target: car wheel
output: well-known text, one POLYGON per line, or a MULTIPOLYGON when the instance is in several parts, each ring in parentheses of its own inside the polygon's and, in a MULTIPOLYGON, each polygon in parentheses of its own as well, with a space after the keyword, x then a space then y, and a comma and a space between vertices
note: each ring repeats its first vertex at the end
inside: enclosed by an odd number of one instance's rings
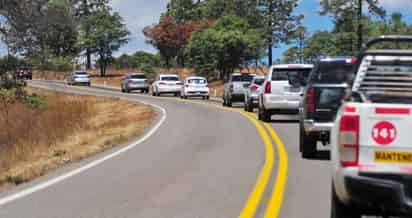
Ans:
POLYGON ((270 122, 271 118, 271 114, 265 109, 263 107, 259 107, 259 120, 263 121, 264 122, 270 122))
POLYGON ((228 99, 227 104, 228 107, 232 107, 233 104, 231 99, 228 99))
POLYGON ((253 112, 254 110, 254 108, 252 104, 250 103, 248 103, 247 108, 248 113, 249 112, 253 112))
POLYGON ((248 106, 247 101, 245 101, 244 104, 244 111, 247 112, 248 106))
POLYGON ((361 218, 362 216, 359 211, 352 207, 345 205, 342 203, 341 203, 336 194, 336 192, 332 184, 332 188, 331 211, 331 218, 361 218))
POLYGON ((313 136, 305 134, 303 134, 302 141, 302 157, 305 158, 313 158, 315 155, 316 157, 317 149, 316 151, 317 142, 317 138, 313 136))

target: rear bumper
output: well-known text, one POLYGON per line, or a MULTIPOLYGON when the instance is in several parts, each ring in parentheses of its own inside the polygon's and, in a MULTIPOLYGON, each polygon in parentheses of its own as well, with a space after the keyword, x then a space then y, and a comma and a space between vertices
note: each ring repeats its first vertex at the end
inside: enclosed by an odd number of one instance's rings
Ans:
POLYGON ((144 84, 138 84, 134 85, 128 85, 125 87, 129 90, 148 90, 149 88, 149 86, 144 84))
POLYGON ((285 110, 298 110, 300 105, 301 99, 300 97, 293 96, 287 97, 289 96, 286 96, 266 95, 268 94, 264 95, 263 96, 263 104, 265 109, 268 110, 274 110, 278 109, 285 110))
POLYGON ((175 86, 170 87, 164 86, 159 86, 157 91, 160 93, 180 93, 181 91, 181 87, 175 86))
POLYGON ((370 213, 380 213, 383 211, 388 212, 392 215, 412 215, 412 176, 394 176, 384 175, 380 176, 352 175, 350 176, 345 176, 345 185, 350 199, 350 203, 365 210, 370 213), (375 211, 379 209, 381 211, 375 211))
POLYGON ((245 94, 243 93, 232 93, 231 96, 231 101, 234 102, 244 102, 245 96, 245 94))
POLYGON ((304 120, 303 123, 304 131, 307 133, 324 132, 330 132, 334 125, 334 123, 330 122, 326 123, 322 123, 316 122, 313 120, 304 120))

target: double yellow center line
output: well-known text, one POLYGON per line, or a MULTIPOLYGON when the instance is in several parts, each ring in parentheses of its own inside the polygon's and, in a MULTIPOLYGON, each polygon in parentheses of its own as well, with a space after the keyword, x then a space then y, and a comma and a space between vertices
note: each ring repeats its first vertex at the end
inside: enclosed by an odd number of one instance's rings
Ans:
POLYGON ((282 205, 285 187, 286 186, 288 167, 288 156, 284 144, 274 129, 267 123, 260 122, 255 114, 244 112, 239 109, 232 109, 219 106, 220 108, 240 113, 252 123, 253 123, 260 135, 264 143, 266 151, 265 153, 266 158, 256 183, 252 191, 249 196, 247 201, 238 218, 251 218, 255 217, 257 211, 260 206, 265 207, 264 218, 275 218, 279 217, 280 210, 282 205), (275 182, 272 188, 269 190, 269 182, 272 175, 275 158, 275 150, 272 141, 276 144, 276 149, 278 152, 278 168, 275 182), (262 205, 262 199, 266 191, 270 191, 271 195, 268 205, 262 205))

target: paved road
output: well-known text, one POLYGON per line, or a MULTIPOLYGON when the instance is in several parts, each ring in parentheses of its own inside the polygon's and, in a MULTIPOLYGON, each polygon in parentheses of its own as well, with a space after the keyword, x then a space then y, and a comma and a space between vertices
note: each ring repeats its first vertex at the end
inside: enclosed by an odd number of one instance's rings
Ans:
MULTIPOLYGON (((59 84, 40 82, 33 82, 34 85, 72 93, 119 97, 133 101, 138 100, 157 105, 165 109, 167 116, 166 120, 152 136, 142 143, 124 153, 58 183, 16 200, 0 206, 0 218, 63 218, 74 217, 78 218, 133 217, 154 218, 158 217, 195 218, 211 217, 215 218, 238 217, 256 188, 262 173, 262 167, 266 166, 265 158, 268 154, 261 133, 251 121, 237 112, 229 111, 210 105, 196 104, 190 101, 178 101, 167 98, 155 98, 138 95, 126 95, 116 92, 82 88, 69 88, 59 84)), ((274 150, 274 162, 263 194, 254 217, 264 217, 269 202, 275 198, 275 202, 282 203, 278 217, 287 218, 316 218, 329 217, 330 199, 330 173, 328 161, 314 161, 302 160, 298 151, 298 125, 294 123, 274 123, 270 124, 284 143, 276 143, 275 139, 270 139, 274 150), (279 185, 279 189, 272 188, 283 179, 278 170, 288 164, 286 186, 279 185), (283 146, 287 154, 288 161, 284 163, 278 149, 283 146)), ((31 188, 72 171, 115 152, 116 148, 98 156, 63 168, 47 176, 34 181, 9 192, 0 194, 0 199, 31 188)))

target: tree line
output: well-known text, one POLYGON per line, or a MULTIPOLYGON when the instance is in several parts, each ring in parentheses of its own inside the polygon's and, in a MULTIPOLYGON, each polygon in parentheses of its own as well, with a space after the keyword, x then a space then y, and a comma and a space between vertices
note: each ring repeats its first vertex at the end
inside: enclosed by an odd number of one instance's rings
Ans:
POLYGON ((388 16, 378 0, 321 0, 319 16, 327 16, 333 19, 334 26, 331 31, 318 31, 310 34, 307 29, 302 23, 304 16, 295 11, 300 2, 296 0, 205 0, 201 1, 185 0, 171 0, 168 4, 167 10, 162 13, 158 23, 147 27, 143 31, 149 44, 153 45, 159 52, 161 59, 165 60, 166 66, 194 67, 198 73, 208 76, 215 75, 224 76, 236 69, 252 65, 258 65, 264 58, 267 65, 271 65, 276 62, 294 63, 305 62, 311 62, 322 55, 354 55, 359 52, 364 42, 373 37, 383 34, 411 34, 411 28, 403 20, 399 12, 388 16), (273 49, 284 43, 292 47, 284 52, 282 57, 273 58, 273 49))
POLYGON ((120 47, 128 42, 129 32, 126 27, 121 16, 110 8, 109 0, 4 0, 3 4, 0 4, 0 14, 5 22, 1 22, 0 29, 2 39, 6 44, 10 55, 14 54, 25 58, 30 63, 44 69, 51 65, 58 64, 69 66, 80 62, 79 57, 84 55, 86 58, 85 65, 90 69, 93 56, 97 58, 97 62, 100 67, 102 77, 106 74, 107 65, 113 60, 113 52, 117 51, 120 47))

